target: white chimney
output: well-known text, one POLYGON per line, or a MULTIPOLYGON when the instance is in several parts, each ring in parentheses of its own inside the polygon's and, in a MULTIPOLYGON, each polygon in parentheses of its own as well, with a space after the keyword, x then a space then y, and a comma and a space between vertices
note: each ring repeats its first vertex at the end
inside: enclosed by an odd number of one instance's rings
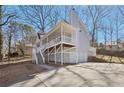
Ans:
POLYGON ((71 8, 69 19, 69 23, 73 26, 80 29, 80 30, 88 32, 87 31, 87 29, 85 25, 81 20, 78 14, 75 10, 74 7, 72 10, 71 8))
POLYGON ((71 8, 69 19, 69 23, 73 26, 77 28, 79 27, 79 19, 78 14, 75 10, 74 7, 72 10, 71 8))

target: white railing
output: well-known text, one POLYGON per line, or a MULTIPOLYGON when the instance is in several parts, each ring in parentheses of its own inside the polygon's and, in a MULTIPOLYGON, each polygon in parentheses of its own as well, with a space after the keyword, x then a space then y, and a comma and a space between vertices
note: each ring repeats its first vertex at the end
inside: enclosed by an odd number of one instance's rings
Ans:
POLYGON ((62 53, 63 55, 63 60, 61 58, 61 53, 59 52, 57 53, 53 53, 49 54, 49 61, 54 62, 52 61, 61 62, 63 61, 64 63, 76 63, 77 61, 77 57, 78 59, 77 54, 77 52, 66 52, 62 53), (55 60, 55 56, 56 54, 56 58, 55 60))
POLYGON ((64 52, 70 52, 74 50, 76 50, 76 48, 74 47, 70 47, 72 48, 65 49, 64 52))
POLYGON ((36 55, 37 53, 41 53, 40 54, 43 60, 43 63, 45 63, 45 59, 43 55, 43 49, 42 51, 40 47, 36 47, 33 49, 33 53, 34 57, 32 57, 36 60, 36 64, 38 64, 38 59, 36 55))
POLYGON ((63 42, 73 44, 75 44, 74 40, 75 42, 75 40, 70 37, 66 36, 60 36, 62 37, 58 37, 52 40, 45 44, 41 45, 41 49, 43 49, 49 47, 62 41, 63 42))
POLYGON ((32 59, 33 63, 37 62, 35 63, 38 64, 38 60, 36 54, 36 50, 37 49, 33 48, 33 53, 32 51, 33 55, 32 57, 34 58, 32 58, 33 60, 32 59))
POLYGON ((70 43, 74 44, 74 39, 67 36, 62 36, 63 42, 70 43))

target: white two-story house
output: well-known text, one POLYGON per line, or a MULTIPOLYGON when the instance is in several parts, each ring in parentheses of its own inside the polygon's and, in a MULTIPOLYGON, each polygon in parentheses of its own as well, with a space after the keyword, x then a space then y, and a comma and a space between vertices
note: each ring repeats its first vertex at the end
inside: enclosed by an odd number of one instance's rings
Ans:
POLYGON ((61 21, 55 25, 52 29, 52 30, 47 33, 38 33, 38 38, 36 44, 36 45, 33 50, 33 52, 35 63, 40 64, 54 62, 55 64, 59 63, 61 64, 68 63, 72 63, 87 62, 89 50, 90 48, 90 39, 89 34, 87 28, 84 23, 83 23, 79 17, 77 12, 75 10, 71 10, 70 14, 70 18, 69 22, 63 21, 61 21))

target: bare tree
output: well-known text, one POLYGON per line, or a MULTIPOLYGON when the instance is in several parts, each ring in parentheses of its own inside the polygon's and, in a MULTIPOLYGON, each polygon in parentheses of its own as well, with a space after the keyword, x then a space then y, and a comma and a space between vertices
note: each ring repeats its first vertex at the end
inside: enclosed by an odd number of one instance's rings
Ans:
MULTIPOLYGON (((2 46, 3 42, 2 37, 2 27, 0 25, 0 62, 2 59, 2 46)), ((0 24, 2 24, 2 6, 0 4, 0 24)))
POLYGON ((107 29, 108 31, 107 26, 104 26, 103 29, 104 41, 104 48, 106 49, 107 37, 107 29))
POLYGON ((54 27, 52 26, 56 25, 56 23, 60 20, 61 16, 61 12, 59 7, 58 6, 54 6, 54 8, 51 13, 49 17, 49 18, 50 27, 54 27))
POLYGON ((109 25, 110 36, 111 46, 111 50, 112 48, 113 36, 113 32, 114 30, 112 22, 111 21, 109 25))
POLYGON ((5 33, 6 37, 6 41, 7 39, 6 43, 8 48, 7 47, 8 51, 8 62, 10 60, 11 54, 12 41, 13 41, 14 34, 16 31, 16 26, 11 23, 9 23, 8 28, 6 30, 6 35, 5 33))
POLYGON ((64 13, 63 19, 67 21, 69 13, 72 7, 73 8, 75 7, 73 6, 69 6, 65 5, 64 7, 63 5, 63 15, 64 13))
POLYGON ((119 49, 119 46, 118 46, 120 34, 119 33, 123 28, 122 27, 123 23, 122 25, 120 17, 119 15, 116 15, 114 21, 115 21, 115 25, 116 37, 117 46, 119 49))
MULTIPOLYGON (((120 25, 118 26, 123 25, 124 25, 124 6, 119 6, 117 7, 119 11, 120 15, 121 13, 121 18, 119 15, 118 20, 120 21, 116 22, 120 25)), ((120 34, 119 33, 118 39, 124 39, 124 34, 123 36, 124 33, 120 34)), ((123 30, 123 27, 120 29, 123 30)), ((117 21, 117 18, 116 19, 117 21)))
POLYGON ((8 40, 8 62, 10 60, 11 52, 11 48, 12 38, 12 34, 14 30, 11 25, 10 27, 9 25, 9 27, 8 40))
POLYGON ((10 21, 11 18, 13 18, 16 15, 13 13, 7 14, 6 16, 5 15, 4 13, 5 13, 5 11, 3 11, 3 6, 2 5, 0 5, 0 62, 2 60, 2 46, 3 46, 3 41, 2 38, 4 37, 2 36, 2 27, 5 25, 10 21), (6 18, 5 18, 6 17, 6 18))
POLYGON ((33 44, 35 39, 35 35, 33 27, 29 25, 17 22, 13 22, 12 24, 13 28, 14 26, 16 30, 15 32, 19 34, 20 34, 21 39, 20 37, 21 41, 19 43, 21 47, 22 45, 21 50, 23 53, 22 53, 24 57, 25 52, 25 48, 26 44, 30 44, 28 43, 33 44))
POLYGON ((87 13, 89 17, 90 22, 92 26, 90 30, 91 30, 92 34, 92 39, 91 42, 93 47, 95 43, 95 42, 97 38, 97 37, 94 36, 98 36, 96 34, 98 30, 99 29, 101 24, 99 23, 110 13, 107 11, 110 11, 106 8, 108 7, 102 6, 87 6, 87 13))
POLYGON ((46 29, 46 28, 50 26, 50 22, 52 21, 49 21, 52 14, 53 9, 54 11, 54 6, 47 6, 39 5, 41 6, 35 5, 31 5, 29 6, 19 6, 19 8, 22 12, 25 17, 24 19, 26 22, 31 24, 35 26, 35 28, 39 29, 39 30, 44 32, 46 29))

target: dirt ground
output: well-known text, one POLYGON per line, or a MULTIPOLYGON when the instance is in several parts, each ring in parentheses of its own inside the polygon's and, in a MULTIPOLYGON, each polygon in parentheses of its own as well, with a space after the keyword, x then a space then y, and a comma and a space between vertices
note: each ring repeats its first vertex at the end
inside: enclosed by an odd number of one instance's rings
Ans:
POLYGON ((26 62, 24 63, 20 63, 16 64, 8 65, 1 66, 0 71, 0 86, 7 86, 11 83, 19 79, 27 76, 32 75, 39 73, 40 73, 46 69, 41 68, 39 65, 33 64, 30 62, 26 62))
POLYGON ((91 62, 93 63, 81 63, 73 65, 71 65, 60 67, 55 67, 51 70, 46 71, 38 74, 33 77, 29 78, 24 78, 15 82, 8 87, 124 87, 124 64, 110 63, 95 63, 91 62))
POLYGON ((124 58, 120 57, 111 56, 103 55, 98 55, 95 57, 90 57, 88 58, 88 62, 94 62, 107 63, 117 63, 124 64, 124 58))
MULTIPOLYGON (((41 81, 43 84, 41 84, 41 85, 46 86, 45 82, 42 81, 42 77, 43 78, 48 75, 44 74, 48 72, 55 71, 53 70, 51 70, 46 72, 47 69, 41 67, 41 66, 34 64, 31 63, 31 59, 29 58, 25 58, 27 59, 21 59, 17 61, 4 62, 0 63, 0 85, 1 87, 6 86, 8 86, 12 84, 12 83, 17 82, 23 78, 26 79, 24 82, 19 83, 19 86, 33 86, 34 83, 38 83, 38 85, 41 81), (28 83, 23 83, 26 82, 28 83), (39 76, 40 75, 42 76, 39 76), (30 79, 31 78, 33 79, 30 79)), ((89 63, 77 64, 64 64, 63 66, 60 64, 55 64, 54 62, 48 63, 46 65, 54 67, 56 71, 56 69, 60 68, 65 69, 67 67, 71 67, 75 69, 77 68, 77 65, 85 66, 86 64, 86 67, 90 65, 93 69, 99 68, 99 67, 101 68, 97 70, 100 71, 102 67, 105 68, 103 71, 105 75, 107 73, 106 68, 113 69, 115 69, 117 65, 118 68, 113 72, 111 72, 113 76, 114 74, 116 79, 118 77, 115 74, 115 72, 117 73, 121 73, 121 74, 119 74, 118 80, 123 79, 123 75, 122 75, 123 70, 123 66, 124 67, 122 63, 124 63, 124 58, 112 57, 112 58, 109 56, 98 55, 94 58, 93 56, 91 59, 88 59, 89 63), (120 68, 121 70, 121 72, 120 71, 116 71, 117 70, 120 68), (113 66, 113 63, 117 63, 115 64, 113 66), (98 64, 102 63, 101 64, 101 65, 98 64), (120 78, 121 75, 122 77, 120 78), (109 63, 111 64, 108 64, 109 63), (120 64, 117 64, 118 63, 120 64), (94 65, 95 64, 97 65, 94 65)), ((65 78, 66 82, 62 84, 61 83, 56 85, 57 86, 72 86, 73 84, 70 84, 70 83, 72 82, 67 82, 70 80, 66 79, 74 76, 73 75, 69 76, 70 75, 62 75, 65 76, 63 77, 68 76, 65 78), (64 84, 66 85, 63 85, 64 84)), ((112 81, 111 87, 112 86, 117 86, 118 83, 118 86, 123 86, 124 84, 121 84, 120 81, 116 83, 112 83, 116 81, 112 81)), ((84 75, 85 68, 81 71, 77 71, 81 73, 78 74, 84 75)), ((72 81, 75 81, 74 85, 75 86, 75 84, 81 84, 77 82, 76 83, 75 78, 72 78, 72 81)), ((63 76, 59 76, 61 77, 54 77, 58 80, 63 76)), ((55 86, 53 85, 52 85, 48 83, 47 85, 50 86, 55 86)), ((90 74, 92 72, 87 72, 86 70, 86 73, 89 73, 88 77, 90 74)), ((99 82, 107 82, 103 80, 99 82)), ((16 86, 18 85, 15 83, 15 87, 16 86)), ((77 70, 82 70, 78 68, 77 70)), ((52 80, 50 82, 54 81, 56 80, 52 80)), ((109 85, 105 85, 106 86, 111 86, 109 85)), ((62 80, 59 81, 63 81, 63 78, 62 80)), ((106 75, 107 77, 109 76, 107 75, 106 75)), ((103 85, 101 85, 101 86, 105 86, 103 85)), ((62 72, 64 73, 63 70, 62 72)), ((90 86, 92 85, 87 85, 90 86)), ((65 72, 67 72, 66 70, 65 72)), ((94 86, 93 84, 92 86, 94 86)), ((94 77, 94 74, 93 75, 94 77)), ((80 83, 80 80, 79 81, 80 83)))
POLYGON ((32 57, 26 56, 22 57, 16 57, 10 58, 9 62, 8 59, 3 59, 0 63, 0 68, 2 66, 3 68, 3 65, 7 65, 11 64, 9 65, 20 63, 24 63, 28 61, 32 61, 32 57))

